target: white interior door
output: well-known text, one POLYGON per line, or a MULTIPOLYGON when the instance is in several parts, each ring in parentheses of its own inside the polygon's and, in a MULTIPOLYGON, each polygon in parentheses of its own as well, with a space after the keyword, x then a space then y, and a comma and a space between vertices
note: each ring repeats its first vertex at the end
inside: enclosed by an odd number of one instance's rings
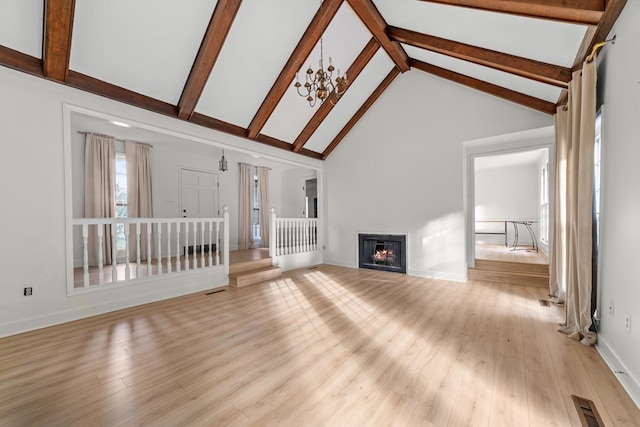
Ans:
POLYGON ((186 169, 181 169, 181 213, 182 217, 191 218, 210 218, 219 216, 218 203, 218 175, 213 173, 186 169))
MULTIPOLYGON (((211 218, 219 216, 218 203, 218 175, 213 173, 187 169, 181 169, 181 215, 185 218, 211 218)), ((201 248, 197 245, 215 243, 215 236, 213 242, 209 242, 208 224, 205 228, 204 242, 202 242, 202 235, 199 231, 195 237, 194 234, 193 225, 190 229, 189 237, 184 235, 184 229, 181 234, 183 253, 194 251, 194 245, 197 252, 201 248)), ((206 252, 209 247, 205 247, 206 252)))

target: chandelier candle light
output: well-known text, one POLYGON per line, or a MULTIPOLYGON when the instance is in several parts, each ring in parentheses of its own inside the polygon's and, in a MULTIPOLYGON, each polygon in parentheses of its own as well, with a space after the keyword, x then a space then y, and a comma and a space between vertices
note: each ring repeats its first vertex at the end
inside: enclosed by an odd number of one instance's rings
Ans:
POLYGON ((313 69, 309 67, 306 72, 306 81, 303 86, 299 81, 298 74, 296 72, 296 82, 294 85, 299 95, 307 100, 310 106, 314 107, 319 99, 322 104, 332 93, 336 101, 345 92, 348 85, 347 74, 340 76, 340 71, 337 69, 337 76, 334 83, 332 79, 334 69, 329 56, 329 66, 325 72, 323 62, 323 41, 321 36, 320 41, 320 52, 319 69, 314 73, 313 69))

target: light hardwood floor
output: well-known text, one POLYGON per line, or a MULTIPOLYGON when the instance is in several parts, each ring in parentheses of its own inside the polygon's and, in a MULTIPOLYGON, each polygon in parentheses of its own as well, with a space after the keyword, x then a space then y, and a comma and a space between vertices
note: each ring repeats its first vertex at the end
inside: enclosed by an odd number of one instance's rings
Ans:
POLYGON ((387 425, 484 426, 580 426, 570 395, 575 394, 593 400, 607 426, 640 426, 640 413, 595 351, 555 331, 563 316, 561 307, 539 305, 546 290, 532 287, 482 282, 457 283, 376 271, 323 266, 289 272, 276 281, 209 294, 199 293, 0 339, 0 426, 193 426, 271 425, 338 426, 387 425))

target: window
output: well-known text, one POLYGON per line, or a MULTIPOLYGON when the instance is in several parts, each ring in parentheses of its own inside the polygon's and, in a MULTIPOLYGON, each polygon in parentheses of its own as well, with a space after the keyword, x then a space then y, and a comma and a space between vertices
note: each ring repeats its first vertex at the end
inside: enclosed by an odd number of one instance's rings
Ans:
MULTIPOLYGON (((128 218, 127 207, 127 185, 126 162, 126 158, 124 153, 116 153, 115 174, 115 190, 116 218, 128 218)), ((118 224, 116 228, 116 246, 119 258, 124 255, 124 252, 126 248, 126 241, 124 231, 124 224, 118 224)))
POLYGON ((548 243, 549 239, 549 165, 547 161, 541 171, 540 200, 540 240, 545 243, 548 243))
POLYGON ((599 111, 596 116, 595 131, 594 158, 594 174, 593 205, 595 224, 595 247, 599 248, 600 226, 600 204, 601 194, 600 190, 601 182, 601 112, 599 111))
POLYGON ((259 218, 259 193, 258 176, 254 174, 254 183, 253 200, 252 223, 252 236, 254 241, 256 245, 261 245, 261 238, 259 218))

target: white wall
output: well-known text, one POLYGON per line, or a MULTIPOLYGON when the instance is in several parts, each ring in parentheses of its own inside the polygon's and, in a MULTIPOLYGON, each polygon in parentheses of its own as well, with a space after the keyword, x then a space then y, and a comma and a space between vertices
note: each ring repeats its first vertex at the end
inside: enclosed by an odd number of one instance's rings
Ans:
POLYGON ((282 174, 281 189, 282 187, 282 202, 280 211, 276 210, 277 217, 286 218, 305 218, 305 198, 306 194, 305 187, 307 179, 312 179, 317 177, 316 171, 303 168, 297 168, 284 171, 282 174))
MULTIPOLYGON (((475 221, 500 219, 517 220, 538 220, 539 198, 538 172, 536 164, 528 164, 500 167, 494 167, 483 169, 475 168, 475 221)), ((476 240, 493 243, 504 243, 504 236, 482 235, 476 235, 476 240)), ((519 244, 531 245, 532 240, 528 232, 523 226, 519 226, 519 244)), ((503 231, 505 226, 501 223, 488 226, 487 231, 503 231)), ((508 242, 513 242, 513 225, 507 225, 508 242)))
POLYGON ((598 339, 598 347, 614 370, 626 372, 617 376, 635 398, 636 405, 640 406, 640 276, 637 245, 640 240, 640 192, 637 187, 640 177, 638 162, 640 158, 640 59, 639 53, 640 27, 640 2, 629 1, 609 37, 617 35, 616 44, 605 46, 599 57, 598 75, 600 96, 604 103, 602 130, 601 236, 601 326, 598 339), (624 326, 625 313, 631 315, 631 332, 626 332, 624 326), (608 304, 613 300, 615 304, 614 316, 609 315, 608 304))
MULTIPOLYGON (((71 297, 66 296, 66 227, 67 221, 65 183, 65 166, 63 108, 65 103, 146 126, 157 128, 170 133, 177 133, 206 144, 231 147, 247 154, 254 152, 262 157, 321 168, 321 162, 246 140, 210 130, 83 92, 43 79, 31 76, 0 66, 0 92, 6 102, 0 103, 0 136, 3 142, 3 154, 0 158, 0 179, 5 183, 0 214, 2 242, 0 248, 0 336, 7 335, 134 305, 209 288, 220 282, 220 277, 193 274, 187 279, 166 279, 133 286, 71 297), (23 297, 24 286, 33 286, 34 296, 23 297)), ((72 201, 68 201, 68 218, 72 216, 72 201)), ((221 194, 220 204, 228 202, 221 194)))
POLYGON ((321 212, 328 216, 325 262, 357 267, 357 232, 408 233, 408 274, 464 280, 466 276, 465 233, 463 205, 463 141, 552 125, 552 117, 415 70, 398 77, 325 162, 326 184, 324 190, 326 205, 321 212))

